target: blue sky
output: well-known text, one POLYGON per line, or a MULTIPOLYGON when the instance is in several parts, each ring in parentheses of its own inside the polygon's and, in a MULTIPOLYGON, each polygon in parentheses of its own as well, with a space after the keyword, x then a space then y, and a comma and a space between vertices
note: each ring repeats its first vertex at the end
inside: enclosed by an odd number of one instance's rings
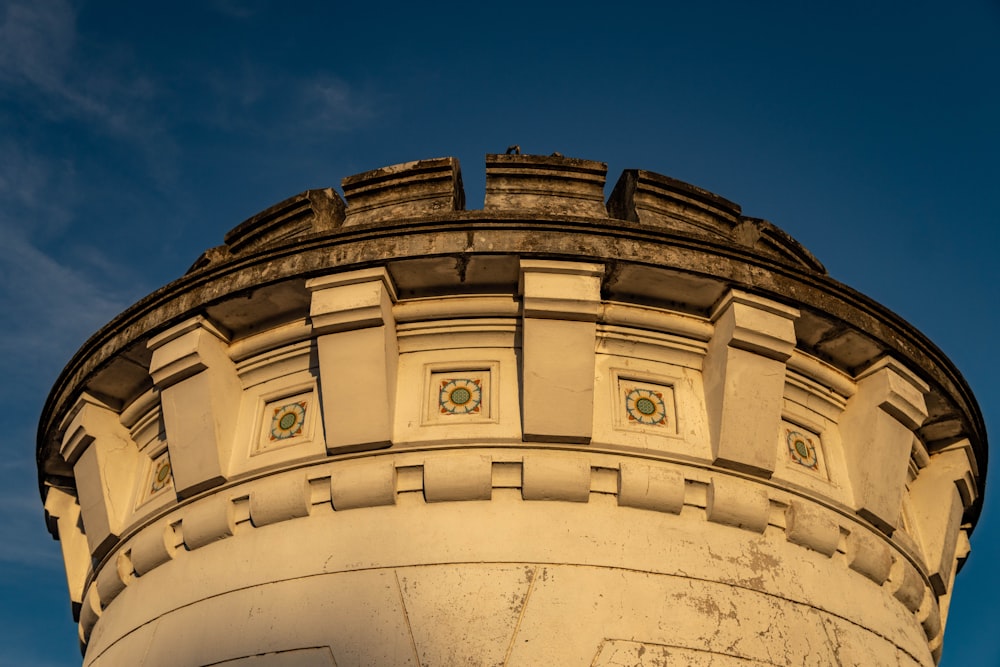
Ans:
MULTIPOLYGON (((58 548, 45 532, 35 482, 34 433, 43 400, 57 373, 87 336, 132 302, 183 273, 203 249, 220 244, 224 232, 261 209, 308 188, 338 186, 342 177, 379 166, 428 157, 457 156, 463 163, 468 209, 483 205, 483 156, 517 143, 528 153, 552 152, 608 162, 611 185, 623 168, 644 168, 685 180, 740 203, 746 214, 772 220, 816 254, 834 277, 884 303, 922 330, 952 358, 976 392, 991 431, 1000 423, 995 332, 1000 323, 994 279, 1000 222, 995 201, 1000 181, 1000 2, 795 2, 525 3, 282 3, 254 0, 137 3, 52 0, 0 0, 0 312, 4 312, 0 335, 0 534, 0 666, 80 664, 58 548)), ((1000 521, 992 492, 973 540, 973 556, 961 574, 946 637, 945 666, 1000 665, 1000 639, 993 610, 1000 593, 1000 521)))

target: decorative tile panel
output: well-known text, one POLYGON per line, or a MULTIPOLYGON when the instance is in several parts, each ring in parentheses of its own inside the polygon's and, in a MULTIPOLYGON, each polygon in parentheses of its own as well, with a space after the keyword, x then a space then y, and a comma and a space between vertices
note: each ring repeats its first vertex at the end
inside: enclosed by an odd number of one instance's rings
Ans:
POLYGON ((139 493, 139 506, 173 488, 173 476, 168 452, 164 451, 162 453, 152 458, 139 493))
POLYGON ((311 438, 314 406, 312 393, 308 392, 265 402, 261 419, 261 430, 257 448, 257 452, 300 443, 311 438))
POLYGON ((791 470, 813 474, 824 478, 828 476, 821 439, 819 435, 806 428, 783 420, 781 430, 781 439, 779 455, 786 461, 786 467, 791 470))
POLYGON ((293 438, 302 434, 305 423, 308 401, 301 400, 273 408, 273 413, 271 417, 271 422, 269 440, 271 442, 293 438))
POLYGON ((439 380, 438 406, 441 414, 460 415, 481 413, 482 407, 482 379, 475 377, 460 377, 439 380))
POLYGON ((666 407, 663 392, 641 388, 631 388, 625 396, 625 407, 628 420, 634 422, 647 425, 667 425, 666 407))
POLYGON ((672 386, 644 382, 619 376, 617 399, 615 409, 617 413, 617 423, 626 428, 637 428, 665 434, 673 434, 677 432, 674 392, 672 386))
POLYGON ((491 390, 492 368, 467 368, 461 369, 447 370, 431 369, 428 374, 428 383, 425 402, 426 406, 425 423, 443 424, 461 422, 465 423, 493 421, 495 416, 493 412, 491 390))

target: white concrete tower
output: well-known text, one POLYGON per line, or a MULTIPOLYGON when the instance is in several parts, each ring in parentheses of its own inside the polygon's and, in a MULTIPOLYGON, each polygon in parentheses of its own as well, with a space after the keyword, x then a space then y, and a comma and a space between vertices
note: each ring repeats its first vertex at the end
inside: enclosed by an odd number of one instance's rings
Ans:
POLYGON ((43 411, 38 447, 41 490, 51 531, 60 540, 86 665, 366 666, 375 665, 934 665, 940 653, 951 590, 981 506, 987 451, 983 419, 963 377, 932 343, 890 311, 829 277, 818 260, 782 231, 710 192, 646 171, 625 171, 605 203, 605 164, 556 156, 488 155, 485 208, 466 212, 458 162, 448 158, 400 164, 343 179, 344 200, 331 190, 304 191, 237 226, 182 277, 135 304, 91 338, 64 369, 43 411))

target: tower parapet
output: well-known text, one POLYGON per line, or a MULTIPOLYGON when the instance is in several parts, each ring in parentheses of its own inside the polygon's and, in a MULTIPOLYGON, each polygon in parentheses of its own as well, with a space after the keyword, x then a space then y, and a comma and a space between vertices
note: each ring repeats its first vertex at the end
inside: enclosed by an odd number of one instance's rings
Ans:
POLYGON ((707 664, 715 660, 792 664, 933 664, 939 656, 952 588, 981 506, 988 450, 982 416, 963 377, 932 343, 889 310, 829 277, 817 259, 787 234, 712 193, 651 172, 626 170, 604 204, 605 164, 554 156, 488 155, 484 209, 466 210, 458 160, 446 158, 399 164, 343 179, 345 202, 331 189, 306 191, 236 226, 183 276, 126 310, 87 342, 59 377, 42 414, 38 450, 41 489, 51 532, 60 540, 86 665, 386 664, 707 664))

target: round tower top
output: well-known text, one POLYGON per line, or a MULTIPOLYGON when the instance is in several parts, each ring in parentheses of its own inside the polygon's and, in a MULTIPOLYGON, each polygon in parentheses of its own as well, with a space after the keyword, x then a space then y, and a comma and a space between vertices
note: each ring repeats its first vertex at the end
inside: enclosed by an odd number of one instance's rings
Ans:
POLYGON ((310 294, 305 281, 321 275, 371 267, 386 267, 400 300, 456 294, 518 294, 519 259, 575 259, 602 265, 601 298, 710 318, 722 299, 735 288, 799 309, 795 325, 796 347, 857 379, 888 356, 903 359, 926 387, 927 417, 916 432, 929 453, 968 439, 973 454, 978 497, 965 518, 974 524, 982 504, 987 458, 986 430, 975 398, 959 371, 931 341, 890 310, 830 277, 821 263, 797 241, 767 220, 744 216, 739 205, 700 188, 645 170, 625 170, 605 201, 606 163, 553 155, 487 154, 484 208, 466 211, 459 160, 449 157, 396 164, 342 179, 343 199, 331 188, 308 190, 269 207, 228 231, 222 245, 203 252, 186 274, 131 306, 90 338, 64 368, 47 399, 40 422, 37 453, 41 487, 73 487, 72 470, 60 451, 74 407, 85 392, 120 410, 151 389, 149 340, 197 314, 211 322, 239 354, 239 342, 260 330, 310 318, 310 294))

